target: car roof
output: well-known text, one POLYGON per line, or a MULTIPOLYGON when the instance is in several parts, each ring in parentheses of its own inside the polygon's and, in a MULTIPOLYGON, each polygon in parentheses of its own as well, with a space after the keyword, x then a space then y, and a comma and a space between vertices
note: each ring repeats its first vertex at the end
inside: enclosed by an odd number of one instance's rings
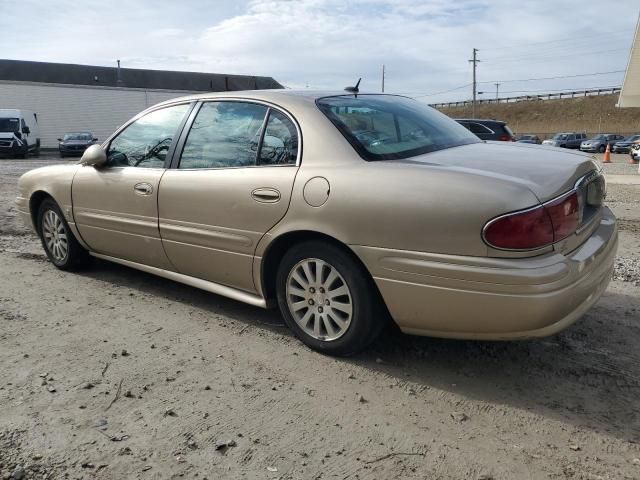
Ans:
POLYGON ((455 118, 454 120, 459 121, 463 121, 484 122, 490 122, 495 123, 506 124, 506 122, 504 121, 493 119, 487 119, 467 118, 455 118))
MULTIPOLYGON (((277 103, 302 103, 314 102, 318 99, 326 97, 339 96, 351 96, 356 94, 340 90, 317 90, 269 89, 264 90, 229 91, 217 92, 209 92, 202 94, 196 94, 175 98, 159 103, 158 105, 170 104, 178 102, 208 100, 223 98, 253 99, 277 103)), ((392 94, 388 94, 373 92, 360 92, 355 96, 376 95, 391 96, 409 98, 405 96, 392 94)))

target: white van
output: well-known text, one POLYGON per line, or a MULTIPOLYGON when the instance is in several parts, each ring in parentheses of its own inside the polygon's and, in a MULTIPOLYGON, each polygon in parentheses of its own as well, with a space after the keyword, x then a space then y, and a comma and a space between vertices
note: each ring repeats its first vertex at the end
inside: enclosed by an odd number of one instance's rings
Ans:
POLYGON ((40 151, 40 132, 37 119, 37 115, 33 112, 27 110, 15 109, 0 109, 0 155, 4 155, 19 156, 26 159, 29 154, 39 155, 40 151))

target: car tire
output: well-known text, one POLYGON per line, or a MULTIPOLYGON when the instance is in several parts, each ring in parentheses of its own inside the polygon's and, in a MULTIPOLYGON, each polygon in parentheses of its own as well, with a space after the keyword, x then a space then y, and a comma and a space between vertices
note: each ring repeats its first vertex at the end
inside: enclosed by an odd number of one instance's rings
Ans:
POLYGON ((605 152, 606 148, 604 145, 602 145, 598 148, 598 152, 602 154, 603 153, 605 152))
POLYGON ((75 237, 56 202, 52 199, 48 198, 43 201, 38 209, 37 220, 37 229, 45 252, 50 261, 59 269, 70 271, 77 270, 85 266, 90 263, 91 258, 87 251, 81 246, 75 237))
POLYGON ((385 324, 384 315, 386 311, 373 280, 360 263, 340 247, 320 241, 307 241, 294 246, 283 256, 276 275, 276 291, 279 308, 286 323, 299 339, 309 347, 322 353, 340 356, 352 355, 362 350, 377 338, 385 324))
POLYGON ((60 153, 60 158, 65 158, 65 154, 61 152, 60 153))

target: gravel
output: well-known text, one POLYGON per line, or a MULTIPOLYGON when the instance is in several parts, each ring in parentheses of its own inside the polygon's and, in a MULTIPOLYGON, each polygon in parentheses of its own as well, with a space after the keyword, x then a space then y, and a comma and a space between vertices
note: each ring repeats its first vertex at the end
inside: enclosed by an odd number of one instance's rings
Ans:
POLYGON ((618 257, 615 262, 614 268, 613 279, 625 282, 629 282, 636 286, 640 286, 640 259, 636 258, 622 257, 618 257))

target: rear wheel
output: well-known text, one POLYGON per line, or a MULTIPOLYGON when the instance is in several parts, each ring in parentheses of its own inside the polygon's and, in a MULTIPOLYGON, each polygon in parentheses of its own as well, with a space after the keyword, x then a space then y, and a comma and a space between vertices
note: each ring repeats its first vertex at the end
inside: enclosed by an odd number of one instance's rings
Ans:
POLYGON ((38 211, 38 231, 44 248, 48 258, 57 268, 64 270, 76 270, 86 265, 90 261, 90 257, 88 253, 78 242, 69 227, 61 211, 56 202, 49 198, 43 201, 38 211))
POLYGON ((368 273, 347 253, 338 247, 324 242, 310 241, 294 246, 284 256, 279 267, 276 280, 278 303, 285 321, 295 334, 308 346, 320 352, 336 355, 351 355, 365 348, 378 336, 384 324, 381 303, 377 290, 368 273))

